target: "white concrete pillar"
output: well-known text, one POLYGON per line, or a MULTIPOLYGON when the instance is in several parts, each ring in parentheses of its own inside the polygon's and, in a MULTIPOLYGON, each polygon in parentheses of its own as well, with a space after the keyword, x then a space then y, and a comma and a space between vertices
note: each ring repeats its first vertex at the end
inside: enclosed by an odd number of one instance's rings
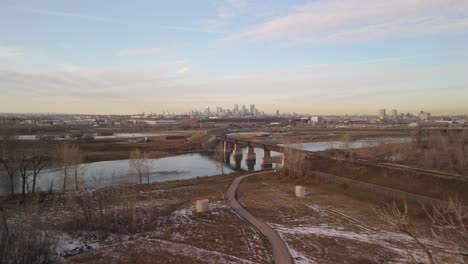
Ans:
POLYGON ((271 157, 271 155, 270 150, 268 150, 264 149, 264 154, 261 160, 261 165, 263 169, 270 169, 272 168, 273 160, 271 157))
POLYGON ((295 193, 296 197, 302 198, 306 196, 306 191, 305 187, 301 186, 296 186, 295 189, 295 193))
POLYGON ((229 153, 231 152, 230 143, 226 141, 224 141, 224 153, 229 153))
POLYGON ((242 145, 236 143, 234 146, 234 155, 237 156, 242 156, 242 145))
POLYGON ((196 209, 197 213, 201 213, 206 212, 209 210, 209 201, 208 199, 205 199, 201 200, 197 200, 196 203, 196 209))
POLYGON ((246 158, 246 160, 255 160, 256 158, 256 153, 254 151, 254 147, 252 146, 248 146, 246 158))

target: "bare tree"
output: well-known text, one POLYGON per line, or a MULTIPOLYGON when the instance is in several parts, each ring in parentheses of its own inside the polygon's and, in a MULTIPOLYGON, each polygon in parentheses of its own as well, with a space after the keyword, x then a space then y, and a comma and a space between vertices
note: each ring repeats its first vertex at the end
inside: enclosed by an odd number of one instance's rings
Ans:
POLYGON ((352 161, 353 157, 353 154, 351 149, 352 147, 353 138, 351 134, 350 133, 347 133, 343 134, 343 147, 346 152, 345 154, 347 158, 348 156, 352 161))
POLYGON ((65 192, 67 187, 67 183, 70 171, 72 173, 75 179, 75 189, 78 189, 78 181, 79 167, 81 163, 82 159, 81 152, 78 145, 72 145, 65 143, 59 147, 59 156, 60 154, 59 160, 60 164, 59 164, 63 171, 63 191, 65 192))
POLYGON ((4 157, 0 158, 0 161, 9 177, 10 184, 10 188, 11 196, 14 197, 15 189, 15 180, 18 174, 19 168, 18 169, 18 164, 15 159, 10 156, 11 157, 4 157))
POLYGON ((30 170, 31 160, 23 153, 19 155, 17 160, 16 161, 18 164, 19 172, 20 172, 22 191, 22 196, 24 200, 26 195, 27 189, 27 181, 29 177, 31 174, 30 170))
POLYGON ((17 160, 18 155, 17 154, 17 150, 14 143, 14 132, 13 132, 7 128, 2 128, 0 136, 2 140, 0 161, 9 178, 11 196, 14 197, 16 176, 18 176, 19 168, 17 160))
POLYGON ((434 205, 432 209, 432 213, 429 213, 423 205, 423 207, 431 222, 431 227, 432 235, 437 239, 446 243, 448 243, 455 252, 463 257, 466 263, 468 260, 468 208, 462 204, 457 200, 453 200, 451 199, 447 205, 434 205))
POLYGON ((412 238, 416 243, 425 253, 430 263, 435 264, 434 259, 432 254, 426 245, 418 238, 414 227, 408 214, 408 209, 406 200, 401 208, 395 202, 382 208, 373 208, 378 217, 384 222, 388 224, 393 228, 400 232, 405 234, 412 238))
POLYGON ((305 155, 303 152, 296 150, 292 148, 285 148, 283 151, 284 158, 284 162, 282 170, 282 174, 293 179, 298 179, 304 176, 305 172, 305 168, 306 162, 305 155))
POLYGON ((220 169, 222 175, 224 175, 224 164, 226 161, 226 157, 224 151, 223 145, 224 144, 220 143, 215 147, 214 155, 213 153, 213 158, 216 162, 217 167, 220 169))
POLYGON ((135 150, 130 153, 129 165, 131 169, 135 171, 139 179, 139 183, 142 184, 143 182, 143 178, 147 178, 147 183, 149 184, 150 177, 151 171, 151 161, 149 158, 149 154, 138 149, 135 150))
POLYGON ((37 177, 42 170, 46 167, 50 160, 50 157, 45 155, 36 155, 31 158, 31 164, 33 176, 32 183, 32 188, 31 192, 34 193, 35 191, 37 177))
POLYGON ((83 156, 81 151, 78 145, 72 145, 70 151, 70 161, 72 172, 74 177, 75 185, 75 190, 79 190, 79 178, 78 180, 81 165, 83 161, 83 156))

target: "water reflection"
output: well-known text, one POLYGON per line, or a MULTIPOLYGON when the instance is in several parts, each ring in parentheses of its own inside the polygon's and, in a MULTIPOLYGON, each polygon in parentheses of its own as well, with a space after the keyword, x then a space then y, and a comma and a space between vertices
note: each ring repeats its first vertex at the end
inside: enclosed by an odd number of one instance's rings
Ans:
MULTIPOLYGON (((200 176, 211 176, 221 174, 221 170, 217 163, 212 159, 211 155, 205 155, 198 153, 191 153, 151 160, 151 167, 150 182, 158 182, 172 180, 188 179, 200 176)), ((119 184, 135 183, 139 182, 137 175, 130 170, 128 160, 115 160, 83 164, 80 166, 79 185, 83 188, 95 188, 119 184)), ((59 190, 63 188, 63 178, 64 172, 60 169, 48 169, 40 173, 37 180, 36 187, 36 191, 49 191, 51 184, 53 190, 59 190)), ((0 195, 8 195, 10 183, 8 177, 0 177, 0 195)), ((224 164, 224 172, 228 174, 235 171, 228 164, 224 164)), ((70 175, 66 183, 70 183, 68 189, 74 189, 74 179, 70 175)), ((16 192, 20 192, 20 185, 19 180, 15 184, 16 188, 16 192)))
MULTIPOLYGON (((177 180, 188 179, 201 176, 211 176, 221 174, 221 169, 211 155, 198 153, 191 153, 151 160, 151 167, 150 182, 159 182, 171 180, 177 180)), ((113 161, 106 161, 83 164, 80 166, 79 185, 82 188, 97 188, 112 185, 134 183, 139 183, 138 175, 130 169, 128 160, 115 160, 113 161)), ((224 173, 229 174, 236 170, 253 171, 261 170, 263 153, 263 149, 255 149, 255 159, 245 160, 247 150, 243 148, 242 155, 237 156, 226 153, 224 166, 224 173)), ((36 187, 36 191, 60 190, 63 189, 63 178, 64 172, 60 169, 48 169, 40 173, 37 179, 36 187)), ((10 183, 8 177, 0 177, 0 195, 8 195, 10 183)), ((69 175, 67 179, 68 189, 75 189, 73 176, 69 175)), ((20 193, 20 181, 15 182, 16 192, 20 193)), ((276 152, 271 152, 272 157, 281 155, 276 152)), ((271 168, 277 168, 277 165, 271 165, 271 168)))

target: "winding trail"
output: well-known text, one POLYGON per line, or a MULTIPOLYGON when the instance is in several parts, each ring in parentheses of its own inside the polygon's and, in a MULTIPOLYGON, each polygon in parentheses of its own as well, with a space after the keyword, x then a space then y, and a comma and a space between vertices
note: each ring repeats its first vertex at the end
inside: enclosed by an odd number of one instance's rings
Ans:
POLYGON ((237 200, 237 190, 239 185, 241 181, 247 177, 261 174, 270 172, 261 172, 259 173, 254 173, 240 176, 234 179, 227 191, 226 196, 228 202, 231 207, 236 213, 256 227, 268 240, 272 248, 274 260, 276 264, 287 264, 292 263, 292 258, 286 245, 279 235, 268 225, 264 222, 256 218, 245 209, 240 204, 237 200))

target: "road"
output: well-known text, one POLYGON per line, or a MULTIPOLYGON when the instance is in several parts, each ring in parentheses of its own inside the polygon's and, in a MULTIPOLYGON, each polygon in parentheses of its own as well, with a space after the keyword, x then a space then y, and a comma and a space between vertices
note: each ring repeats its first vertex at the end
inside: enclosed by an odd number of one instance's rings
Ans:
POLYGON ((264 222, 256 218, 252 215, 244 208, 240 204, 237 200, 237 190, 239 185, 241 181, 247 177, 261 174, 270 172, 261 172, 259 173, 255 173, 244 175, 238 177, 232 182, 227 191, 226 196, 228 202, 231 207, 236 213, 256 227, 268 240, 271 246, 274 259, 276 264, 287 264, 292 263, 292 258, 286 245, 279 235, 268 225, 264 222))

